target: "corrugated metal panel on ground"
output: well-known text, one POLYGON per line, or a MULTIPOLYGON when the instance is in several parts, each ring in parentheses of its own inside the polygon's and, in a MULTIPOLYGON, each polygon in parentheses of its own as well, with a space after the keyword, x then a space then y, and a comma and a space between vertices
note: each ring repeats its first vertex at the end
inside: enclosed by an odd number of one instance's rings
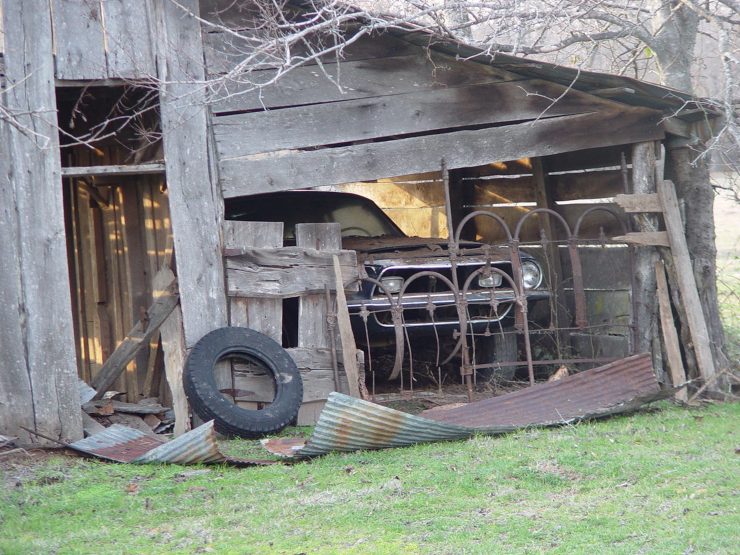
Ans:
POLYGON ((222 454, 219 450, 212 420, 188 432, 169 442, 161 437, 147 434, 139 430, 116 424, 99 433, 69 445, 74 450, 112 461, 126 463, 194 464, 209 463, 223 463, 238 466, 245 466, 274 464, 274 461, 230 458, 222 454))
POLYGON ((281 439, 262 441, 265 448, 274 454, 290 458, 309 458, 335 451, 348 451, 406 446, 425 442, 466 438, 476 433, 499 434, 530 426, 551 426, 633 410, 643 404, 672 394, 661 390, 652 370, 650 355, 637 355, 554 382, 540 384, 517 392, 451 409, 435 409, 422 413, 425 417, 411 415, 372 403, 332 392, 309 440, 281 439))

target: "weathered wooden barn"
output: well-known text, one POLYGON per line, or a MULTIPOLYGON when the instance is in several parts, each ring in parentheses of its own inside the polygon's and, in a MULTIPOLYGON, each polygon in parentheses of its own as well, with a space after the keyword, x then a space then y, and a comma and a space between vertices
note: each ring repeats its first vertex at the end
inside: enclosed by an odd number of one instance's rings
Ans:
MULTIPOLYGON (((99 370, 138 320, 145 329, 159 269, 175 264, 186 350, 213 328, 242 323, 280 339, 283 292, 245 302, 230 297, 224 249, 282 247, 282 238, 254 235, 224 224, 224 200, 266 191, 333 186, 373 197, 413 234, 446 236, 442 159, 449 171, 453 225, 475 209, 487 208, 500 215, 513 229, 522 215, 537 208, 553 209, 574 229, 586 211, 580 230, 583 237, 610 239, 629 231, 613 215, 617 193, 655 193, 656 179, 677 174, 665 152, 683 148, 705 133, 707 118, 688 95, 624 77, 596 74, 505 55, 491 56, 424 32, 398 29, 364 36, 340 51, 293 68, 273 84, 255 89, 231 75, 249 47, 250 11, 239 2, 142 0, 2 0, 3 26, 0 182, 0 432, 39 442, 24 427, 65 442, 82 436, 77 378, 94 383, 99 370)), ((587 318, 613 326, 603 341, 583 340, 617 356, 649 350, 656 336, 653 260, 638 252, 632 273, 630 246, 610 240, 611 271, 605 271, 604 250, 592 249, 582 257, 587 318)), ((294 354, 308 379, 305 420, 310 421, 331 388, 323 295, 310 291, 301 314, 318 311, 319 331, 301 338, 294 354)), ((117 385, 130 399, 169 395, 156 338, 129 362, 117 385)), ((520 238, 537 243, 544 228, 548 239, 567 241, 554 217, 530 218, 520 238)), ((496 242, 501 230, 479 217, 468 230, 470 237, 496 242)), ((267 60, 251 73, 269 82, 279 70, 267 60)), ((304 247, 321 247, 319 239, 307 237, 304 247)), ((323 247, 338 252, 336 243, 323 247)))

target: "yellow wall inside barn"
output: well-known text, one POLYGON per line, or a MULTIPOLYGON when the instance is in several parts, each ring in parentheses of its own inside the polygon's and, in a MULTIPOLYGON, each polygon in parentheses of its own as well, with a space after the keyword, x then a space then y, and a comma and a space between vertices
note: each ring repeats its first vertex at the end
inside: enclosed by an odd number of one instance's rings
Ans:
POLYGON ((444 188, 440 172, 427 173, 383 179, 373 182, 350 183, 337 187, 343 191, 357 194, 371 199, 383 209, 389 216, 408 236, 447 238, 447 220, 445 211, 444 188))

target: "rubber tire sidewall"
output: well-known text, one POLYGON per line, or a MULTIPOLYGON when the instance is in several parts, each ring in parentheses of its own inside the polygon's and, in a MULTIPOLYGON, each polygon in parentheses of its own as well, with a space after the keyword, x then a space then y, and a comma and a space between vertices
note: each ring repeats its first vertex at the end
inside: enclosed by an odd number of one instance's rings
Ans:
POLYGON ((198 341, 191 351, 185 364, 183 375, 184 390, 193 410, 199 417, 207 421, 214 420, 216 430, 225 435, 254 439, 278 432, 295 420, 303 398, 303 387, 301 375, 294 361, 284 348, 274 340, 254 330, 238 327, 225 327, 211 331, 198 341), (255 359, 272 373, 275 383, 275 398, 269 406, 261 410, 250 410, 239 407, 219 392, 215 379, 215 365, 226 357, 240 355, 255 359))

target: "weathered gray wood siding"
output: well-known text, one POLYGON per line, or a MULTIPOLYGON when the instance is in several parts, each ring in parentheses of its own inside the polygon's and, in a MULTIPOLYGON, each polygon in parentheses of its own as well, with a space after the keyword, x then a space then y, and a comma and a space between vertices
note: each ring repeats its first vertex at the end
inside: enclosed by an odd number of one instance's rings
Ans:
POLYGON ((56 78, 64 80, 86 80, 111 78, 132 79, 143 79, 156 76, 155 51, 150 30, 151 2, 147 0, 52 0, 53 26, 56 50, 56 78))
POLYGON ((216 178, 212 173, 209 154, 207 112, 203 90, 199 84, 204 79, 203 50, 200 25, 192 14, 198 15, 198 0, 186 0, 176 5, 171 2, 157 3, 158 70, 161 81, 160 98, 166 173, 182 308, 186 347, 190 348, 209 331, 227 325, 228 320, 222 255, 223 235, 222 231, 223 205, 216 178))
MULTIPOLYGON (((616 145, 662 137, 658 114, 648 109, 632 108, 542 80, 530 79, 480 63, 459 60, 390 36, 366 38, 353 44, 340 64, 329 54, 321 66, 310 64, 287 71, 274 83, 280 60, 265 59, 248 77, 248 82, 228 73, 249 49, 245 40, 205 25, 207 75, 221 80, 211 107, 222 189, 225 198, 254 193, 379 179, 437 170, 443 157, 450 169, 472 167, 504 160, 549 155, 588 148, 616 145)), ((238 27, 234 12, 224 19, 238 27)))
POLYGON ((0 423, 0 433, 20 436, 25 442, 38 442, 38 438, 19 428, 23 426, 60 440, 76 440, 82 436, 65 235, 56 114, 50 14, 47 0, 6 0, 3 5, 5 39, 6 88, 3 94, 3 105, 15 115, 13 124, 0 119, 0 142, 3 146, 0 158, 0 259, 2 263, 0 274, 0 423))

